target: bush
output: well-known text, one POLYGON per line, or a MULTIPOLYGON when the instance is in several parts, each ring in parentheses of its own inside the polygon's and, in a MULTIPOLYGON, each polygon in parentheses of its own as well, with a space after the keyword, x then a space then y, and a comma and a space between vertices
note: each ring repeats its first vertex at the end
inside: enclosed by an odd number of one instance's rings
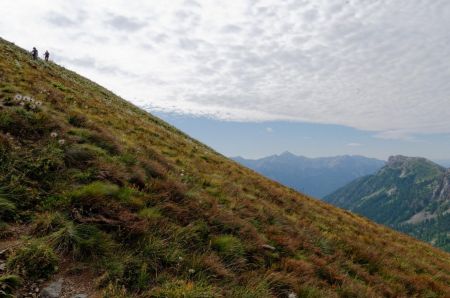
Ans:
POLYGON ((11 298, 15 297, 13 294, 16 289, 21 285, 21 280, 18 276, 14 275, 2 275, 4 276, 0 276, 0 297, 5 298, 11 298))
POLYGON ((191 281, 178 280, 166 281, 161 287, 156 289, 151 292, 151 297, 160 298, 209 298, 220 297, 221 295, 215 292, 214 288, 208 285, 201 283, 195 283, 191 281))
POLYGON ((245 251, 244 247, 239 239, 231 235, 223 235, 213 238, 211 241, 212 248, 216 250, 221 256, 226 258, 235 259, 243 256, 245 251))
POLYGON ((41 278, 47 278, 56 272, 58 268, 58 258, 51 247, 40 241, 34 241, 28 243, 16 251, 8 258, 7 265, 8 269, 14 272, 16 272, 26 277, 34 279, 41 278))

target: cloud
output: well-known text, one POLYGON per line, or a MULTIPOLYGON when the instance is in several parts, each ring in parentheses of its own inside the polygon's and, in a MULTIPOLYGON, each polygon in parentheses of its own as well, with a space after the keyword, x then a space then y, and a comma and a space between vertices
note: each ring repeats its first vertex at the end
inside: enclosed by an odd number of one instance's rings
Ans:
POLYGON ((266 132, 271 133, 275 130, 272 129, 274 128, 268 127, 266 128, 266 132))
POLYGON ((117 30, 124 31, 133 32, 141 29, 146 26, 145 22, 138 21, 137 19, 120 15, 113 15, 109 17, 105 23, 113 28, 117 30))
POLYGON ((280 120, 343 125, 372 132, 376 138, 412 140, 416 134, 450 133, 450 111, 448 107, 450 88, 450 37, 446 29, 450 27, 450 2, 443 0, 427 1, 339 1, 333 0, 299 1, 254 0, 217 2, 186 0, 173 0, 163 6, 157 1, 136 0, 131 2, 111 1, 45 1, 36 3, 23 0, 0 2, 0 11, 9 11, 1 19, 0 35, 27 48, 36 45, 50 49, 56 62, 65 63, 139 105, 168 112, 173 111, 237 121, 265 121, 280 120), (89 14, 83 13, 80 7, 89 7, 89 14), (89 56, 93 61, 82 60, 89 56))
POLYGON ((354 142, 350 142, 352 143, 348 143, 347 146, 352 147, 359 147, 363 145, 360 143, 354 142))

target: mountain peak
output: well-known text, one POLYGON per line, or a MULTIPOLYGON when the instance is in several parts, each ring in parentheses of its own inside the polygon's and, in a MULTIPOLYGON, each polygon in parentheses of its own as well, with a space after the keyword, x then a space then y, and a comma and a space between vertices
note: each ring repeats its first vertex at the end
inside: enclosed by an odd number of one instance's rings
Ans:
POLYGON ((298 157, 298 156, 294 154, 289 151, 285 151, 283 152, 278 156, 283 157, 298 157))

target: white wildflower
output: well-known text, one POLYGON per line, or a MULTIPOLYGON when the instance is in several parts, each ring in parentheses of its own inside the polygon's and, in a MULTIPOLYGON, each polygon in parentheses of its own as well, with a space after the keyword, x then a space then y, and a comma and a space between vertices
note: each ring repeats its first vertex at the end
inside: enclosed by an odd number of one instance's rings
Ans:
POLYGON ((49 135, 53 138, 55 138, 59 135, 58 134, 57 132, 53 132, 49 135))
POLYGON ((60 145, 64 145, 65 144, 65 140, 64 139, 60 139, 59 141, 58 139, 58 144, 60 145))
POLYGON ((38 106, 42 106, 42 102, 40 101, 36 101, 35 105, 36 104, 38 106))
POLYGON ((21 101, 23 97, 21 94, 16 94, 14 98, 16 101, 21 101))
POLYGON ((192 268, 188 270, 189 275, 190 274, 194 274, 195 273, 195 269, 192 269, 192 268))
POLYGON ((288 298, 297 298, 297 294, 296 294, 292 292, 288 294, 288 298))
POLYGON ((21 99, 23 99, 23 101, 29 102, 31 98, 29 96, 25 96, 21 99))
POLYGON ((32 110, 36 109, 36 105, 34 104, 32 104, 28 107, 32 110))

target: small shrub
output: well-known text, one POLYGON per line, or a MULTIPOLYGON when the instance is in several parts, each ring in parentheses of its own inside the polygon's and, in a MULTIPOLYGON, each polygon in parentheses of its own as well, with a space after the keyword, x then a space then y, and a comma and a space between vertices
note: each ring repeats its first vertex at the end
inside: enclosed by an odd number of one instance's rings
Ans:
POLYGON ((32 279, 39 278, 47 278, 56 272, 58 268, 58 258, 51 247, 40 241, 33 241, 28 243, 16 251, 8 258, 7 265, 8 269, 15 272, 32 279))
POLYGON ((16 289, 20 286, 22 282, 20 278, 18 276, 14 275, 2 275, 4 276, 0 276, 0 297, 5 298, 11 298, 15 297, 13 294, 16 289))
POLYGON ((230 235, 222 235, 214 238, 211 241, 212 248, 216 250, 222 257, 233 259, 238 258, 243 256, 245 251, 244 247, 240 240, 234 236, 230 235))

